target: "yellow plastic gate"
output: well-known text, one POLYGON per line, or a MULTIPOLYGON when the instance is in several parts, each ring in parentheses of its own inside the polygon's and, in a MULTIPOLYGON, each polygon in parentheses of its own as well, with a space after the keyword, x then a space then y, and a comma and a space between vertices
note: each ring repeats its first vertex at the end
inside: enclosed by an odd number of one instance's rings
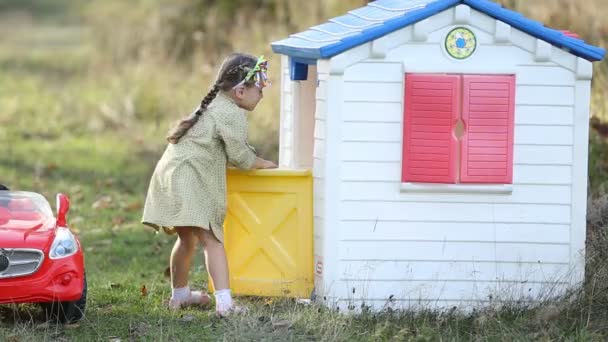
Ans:
POLYGON ((297 297, 306 298, 310 296, 313 286, 313 248, 312 175, 310 171, 285 170, 264 170, 242 171, 232 169, 228 170, 228 210, 225 223, 224 236, 230 272, 230 282, 233 293, 239 295, 297 297))

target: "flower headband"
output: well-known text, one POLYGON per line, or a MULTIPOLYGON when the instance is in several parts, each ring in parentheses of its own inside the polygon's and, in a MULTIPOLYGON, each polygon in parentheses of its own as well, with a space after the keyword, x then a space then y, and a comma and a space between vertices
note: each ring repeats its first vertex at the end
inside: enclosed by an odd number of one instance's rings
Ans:
POLYGON ((247 82, 253 78, 255 82, 256 87, 261 88, 265 87, 270 85, 267 75, 268 62, 262 54, 258 59, 254 68, 249 71, 244 79, 239 83, 232 88, 235 89, 243 85, 247 82))

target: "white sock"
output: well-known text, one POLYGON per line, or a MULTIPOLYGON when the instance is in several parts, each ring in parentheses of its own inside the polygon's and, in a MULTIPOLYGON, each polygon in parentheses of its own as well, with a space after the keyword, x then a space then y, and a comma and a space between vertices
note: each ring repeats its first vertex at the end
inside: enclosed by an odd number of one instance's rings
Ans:
POLYGON ((190 290, 189 286, 185 286, 187 287, 179 288, 172 288, 172 299, 181 302, 187 300, 190 296, 190 290))
POLYGON ((222 289, 224 290, 219 290, 214 293, 216 301, 216 311, 220 311, 223 312, 227 311, 232 307, 233 303, 231 295, 231 290, 229 289, 222 289))

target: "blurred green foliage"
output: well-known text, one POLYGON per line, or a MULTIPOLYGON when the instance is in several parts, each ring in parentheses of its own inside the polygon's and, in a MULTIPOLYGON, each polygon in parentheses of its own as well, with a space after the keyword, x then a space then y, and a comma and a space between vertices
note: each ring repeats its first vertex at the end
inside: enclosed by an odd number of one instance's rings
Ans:
MULTIPOLYGON (((62 134, 85 135, 109 132, 142 140, 161 151, 164 143, 164 135, 177 119, 188 114, 205 94, 224 55, 237 51, 268 55, 270 62, 270 74, 275 86, 266 89, 265 99, 250 117, 251 140, 266 157, 276 159, 278 150, 278 126, 280 95, 279 57, 271 52, 270 43, 364 4, 367 0, 307 0, 305 7, 301 1, 270 0, 0 0, 0 67, 4 74, 0 81, 0 124, 12 126, 10 132, 0 134, 45 137, 56 137, 62 134)), ((549 26, 576 32, 589 43, 608 47, 608 9, 603 0, 581 1, 553 0, 526 1, 520 0, 500 0, 508 7, 519 11, 549 26)), ((604 190, 608 172, 605 137, 592 132, 590 142, 590 186, 594 195, 604 190)), ((594 117, 608 123, 608 59, 595 64, 591 110, 594 117)))
POLYGON ((60 22, 64 23, 77 20, 79 13, 82 9, 91 0, 0 0, 0 14, 8 12, 21 12, 32 16, 32 18, 38 21, 49 22, 60 22))

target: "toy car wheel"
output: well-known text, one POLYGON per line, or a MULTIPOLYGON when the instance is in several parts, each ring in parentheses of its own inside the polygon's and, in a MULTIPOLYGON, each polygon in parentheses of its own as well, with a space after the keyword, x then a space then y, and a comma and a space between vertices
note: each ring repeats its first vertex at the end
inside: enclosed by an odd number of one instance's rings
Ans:
POLYGON ((83 289, 81 297, 77 301, 55 302, 46 304, 45 309, 47 313, 47 317, 51 319, 56 319, 64 323, 72 323, 81 320, 84 316, 85 309, 86 305, 87 293, 87 285, 86 276, 85 274, 83 289))

